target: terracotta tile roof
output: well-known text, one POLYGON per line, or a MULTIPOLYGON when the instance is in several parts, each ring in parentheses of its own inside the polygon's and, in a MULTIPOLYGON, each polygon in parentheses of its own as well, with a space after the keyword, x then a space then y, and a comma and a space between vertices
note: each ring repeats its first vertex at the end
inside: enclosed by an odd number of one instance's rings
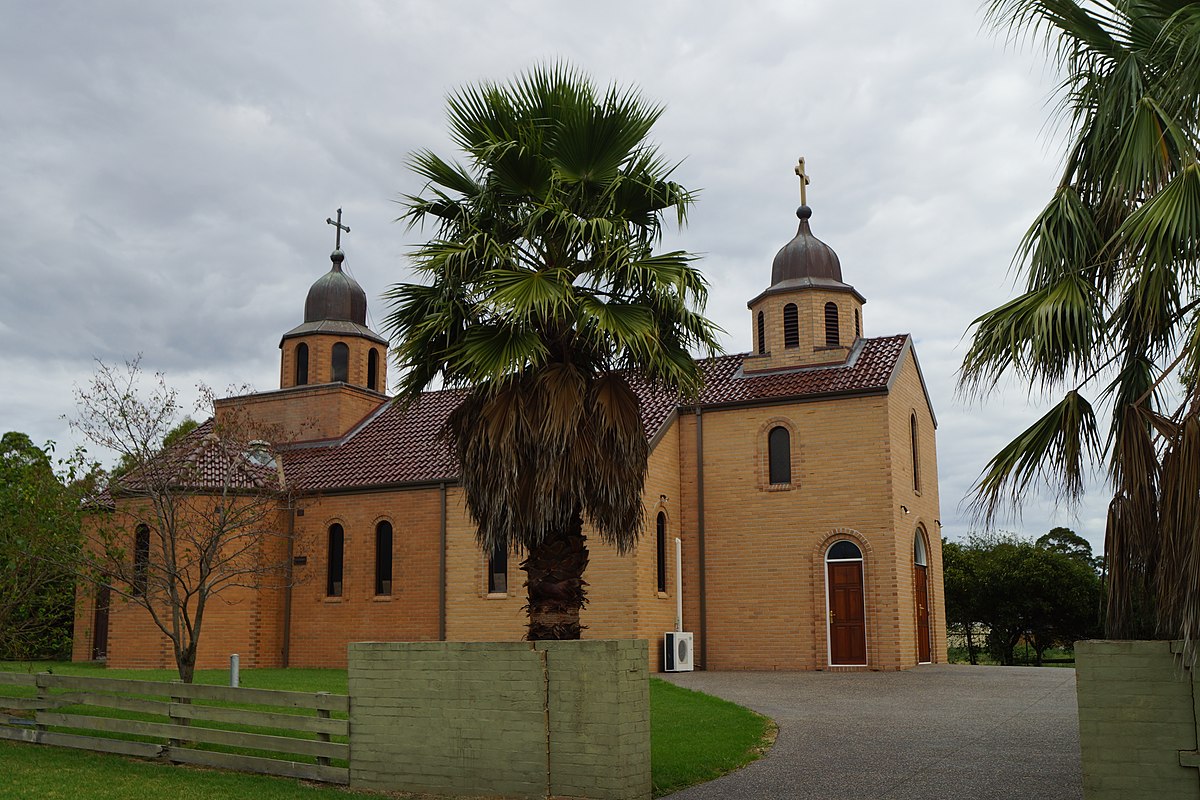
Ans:
MULTIPOLYGON (((388 402, 340 440, 291 448, 284 455, 285 473, 298 489, 326 491, 455 480, 459 469, 448 445, 439 435, 446 420, 463 395, 458 391, 425 392, 406 410, 388 402)), ((748 376, 741 369, 745 354, 726 355, 704 363, 705 385, 698 402, 705 407, 831 395, 884 392, 909 338, 903 335, 864 340, 847 364, 814 367, 748 376)), ((679 405, 678 397, 635 380, 633 387, 641 399, 643 420, 648 436, 653 437, 679 405)))
POLYGON ((743 376, 741 369, 744 354, 721 357, 712 361, 707 370, 705 387, 700 398, 701 405, 718 405, 810 396, 849 393, 865 393, 885 390, 908 339, 907 334, 863 340, 857 352, 852 352, 849 363, 743 376))
POLYGON ((447 442, 440 435, 443 424, 464 395, 461 391, 424 392, 407 410, 388 401, 344 437, 331 443, 288 449, 284 456, 285 474, 305 489, 324 490, 397 484, 432 482, 457 479, 458 466, 447 442))
POLYGON ((241 489, 268 490, 279 487, 276 466, 257 463, 241 452, 231 457, 212 436, 214 421, 209 419, 192 431, 169 450, 160 454, 140 469, 135 470, 118 479, 118 492, 139 493, 146 490, 147 484, 162 486, 169 484, 182 489, 241 489))

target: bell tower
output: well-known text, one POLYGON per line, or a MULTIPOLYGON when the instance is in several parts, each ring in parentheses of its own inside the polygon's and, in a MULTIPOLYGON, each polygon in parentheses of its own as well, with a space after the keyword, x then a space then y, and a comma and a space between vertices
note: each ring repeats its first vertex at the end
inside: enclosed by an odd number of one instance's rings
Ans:
POLYGON ((855 342, 862 337, 862 309, 865 299, 854 287, 843 282, 840 261, 833 249, 812 234, 809 222, 813 210, 807 205, 806 188, 811 181, 801 157, 795 171, 800 180, 801 204, 796 213, 800 221, 796 236, 780 249, 773 261, 771 285, 748 303, 752 325, 752 355, 744 359, 743 371, 753 373, 845 362, 855 342))
POLYGON ((341 222, 342 210, 338 208, 336 221, 330 217, 326 222, 337 227, 335 247, 330 257, 332 268, 311 286, 306 299, 303 323, 284 334, 280 342, 281 354, 280 389, 287 389, 299 386, 344 383, 386 395, 387 341, 366 326, 367 301, 365 292, 355 280, 343 271, 345 256, 340 247, 341 233, 351 230, 341 222))

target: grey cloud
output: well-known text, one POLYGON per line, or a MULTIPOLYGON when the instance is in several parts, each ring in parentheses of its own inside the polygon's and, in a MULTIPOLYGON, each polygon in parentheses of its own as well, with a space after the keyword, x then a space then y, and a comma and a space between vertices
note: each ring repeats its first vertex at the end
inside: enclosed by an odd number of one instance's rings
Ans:
MULTIPOLYGON (((956 399, 953 381, 970 319, 1011 295, 1007 272, 1014 246, 1053 186, 1057 150, 1043 123, 1053 79, 1037 53, 1008 50, 985 30, 974 6, 945 0, 914 9, 889 2, 611 3, 607 4, 300 2, 257 4, 36 3, 11 8, 0 36, 0 141, 0 241, 5 241, 0 298, 0 426, 66 442, 72 384, 86 381, 94 355, 114 362, 141 352, 177 385, 251 383, 264 390, 277 384, 278 336, 298 322, 307 286, 327 269, 332 239, 324 220, 340 204, 353 230, 345 244, 348 267, 373 298, 410 275, 403 256, 422 234, 393 223, 398 195, 420 191, 420 181, 403 169, 406 153, 423 146, 450 155, 442 102, 447 91, 481 79, 502 80, 540 60, 565 57, 603 82, 633 83, 668 107, 655 134, 683 184, 704 188, 688 229, 669 242, 699 252, 713 292, 709 311, 726 330, 729 351, 749 348, 747 300, 767 285, 772 256, 796 231, 794 159, 803 153, 812 174, 813 231, 840 253, 846 279, 866 295, 866 333, 913 332, 938 416, 944 533, 957 536, 969 529, 958 502, 996 446, 1036 415, 1017 386, 980 410, 956 399)), ((1021 528, 1038 534, 1065 517, 1050 503, 1030 503, 1021 528)), ((1080 532, 1101 543, 1102 502, 1090 499, 1079 511, 1080 532)), ((375 298, 370 311, 377 327, 387 311, 375 298)))

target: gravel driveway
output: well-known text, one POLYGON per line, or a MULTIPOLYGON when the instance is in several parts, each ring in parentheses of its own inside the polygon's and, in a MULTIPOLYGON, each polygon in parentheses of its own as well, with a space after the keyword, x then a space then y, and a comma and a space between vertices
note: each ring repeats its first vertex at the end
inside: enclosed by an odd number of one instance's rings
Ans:
POLYGON ((902 672, 873 673, 779 672, 698 672, 659 676, 677 684, 728 699, 773 718, 779 726, 778 740, 767 756, 735 774, 669 796, 681 800, 706 800, 720 798, 820 798, 824 800, 891 798, 943 800, 954 797, 988 800, 996 798, 1082 799, 1074 669, 930 665, 902 672))

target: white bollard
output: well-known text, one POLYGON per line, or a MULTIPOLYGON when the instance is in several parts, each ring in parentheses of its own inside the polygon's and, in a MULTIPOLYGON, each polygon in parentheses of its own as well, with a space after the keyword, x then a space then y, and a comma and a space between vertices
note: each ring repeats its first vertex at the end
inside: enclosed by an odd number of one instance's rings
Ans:
POLYGON ((230 657, 230 686, 235 688, 239 686, 239 679, 240 663, 239 654, 234 653, 230 657))

